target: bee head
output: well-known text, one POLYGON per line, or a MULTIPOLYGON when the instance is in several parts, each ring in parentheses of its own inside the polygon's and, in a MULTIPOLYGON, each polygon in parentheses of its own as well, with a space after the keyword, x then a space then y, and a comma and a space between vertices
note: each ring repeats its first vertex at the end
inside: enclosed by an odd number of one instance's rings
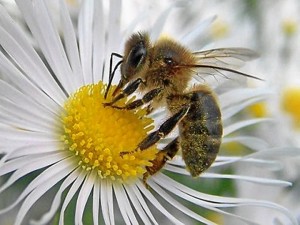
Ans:
POLYGON ((123 57, 123 61, 121 65, 121 79, 113 95, 114 95, 129 82, 138 77, 142 77, 143 72, 141 72, 147 70, 148 66, 147 59, 148 51, 150 47, 150 41, 149 37, 147 33, 137 33, 132 35, 126 43, 125 45, 125 49, 123 57))

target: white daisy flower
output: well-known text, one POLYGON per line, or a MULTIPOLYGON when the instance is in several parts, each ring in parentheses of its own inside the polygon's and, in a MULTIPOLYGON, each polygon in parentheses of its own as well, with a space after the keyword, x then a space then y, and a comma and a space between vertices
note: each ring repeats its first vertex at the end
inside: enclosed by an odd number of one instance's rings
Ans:
MULTIPOLYGON (((256 86, 264 86, 273 92, 267 99, 251 106, 248 111, 253 117, 272 117, 272 123, 262 124, 253 129, 253 133, 257 136, 266 140, 273 146, 279 147, 284 146, 294 146, 296 151, 300 152, 299 130, 300 118, 300 93, 299 64, 299 54, 300 50, 299 39, 299 23, 300 19, 298 11, 299 6, 299 2, 294 0, 287 1, 279 1, 273 4, 275 2, 262 1, 255 5, 248 4, 245 13, 248 19, 242 22, 252 25, 252 32, 248 32, 250 38, 254 40, 256 45, 260 47, 262 54, 261 59, 257 65, 262 74, 267 74, 265 83, 250 82, 256 86), (251 16, 249 11, 257 16, 251 16)), ((297 197, 299 193, 299 179, 300 159, 299 154, 293 157, 287 158, 283 158, 284 169, 280 170, 277 174, 273 174, 274 178, 282 177, 293 182, 293 186, 272 192, 261 189, 260 196, 267 196, 272 199, 288 208, 298 219, 299 224, 300 208, 297 197)), ((240 185, 241 197, 245 194, 252 196, 257 196, 257 192, 250 185, 240 185)), ((259 213, 246 211, 247 215, 251 214, 253 218, 262 218, 267 212, 262 209, 259 213)), ((290 222, 280 219, 282 224, 288 224, 290 222)), ((265 224, 270 221, 265 216, 265 224)), ((274 218, 274 214, 267 213, 270 215, 274 218)))
MULTIPOLYGON (((23 178, 33 174, 33 177, 18 196, 0 209, 0 216, 4 216, 16 207, 20 207, 14 221, 15 225, 21 224, 44 196, 55 190, 52 198, 48 198, 49 210, 39 217, 28 218, 32 224, 47 224, 57 216, 56 224, 185 224, 197 221, 206 224, 216 224, 216 218, 208 219, 200 209, 206 210, 250 224, 257 224, 249 219, 235 214, 231 209, 244 206, 269 208, 288 218, 292 224, 297 224, 295 218, 284 208, 269 201, 219 196, 201 192, 172 178, 170 174, 178 174, 184 177, 190 176, 180 155, 167 163, 163 169, 147 179, 147 186, 143 181, 143 175, 158 152, 156 145, 144 151, 137 151, 121 156, 122 152, 135 149, 137 145, 153 127, 152 118, 145 116, 146 110, 125 111, 103 106, 104 98, 109 71, 109 57, 112 52, 120 52, 123 40, 122 33, 129 35, 139 20, 135 20, 127 30, 120 32, 121 0, 110 1, 108 18, 105 14, 103 1, 83 0, 78 17, 78 24, 74 27, 64 0, 60 2, 61 36, 45 1, 37 0, 16 0, 17 4, 41 52, 37 53, 20 28, 8 14, 4 7, 0 6, 0 44, 3 49, 0 53, 0 92, 0 134, 1 150, 4 154, 0 161, 0 176, 7 179, 0 187, 0 198, 15 184, 23 178)), ((289 186, 289 182, 264 178, 219 173, 222 169, 234 163, 241 163, 273 169, 277 165, 275 160, 268 160, 266 156, 284 154, 285 149, 269 151, 262 140, 247 136, 229 136, 235 132, 250 125, 262 122, 264 118, 231 123, 232 116, 254 102, 264 97, 268 92, 264 89, 255 89, 243 88, 226 91, 221 81, 217 91, 221 93, 219 97, 224 123, 224 136, 223 143, 239 142, 255 150, 264 150, 245 157, 233 157, 219 156, 213 165, 211 172, 207 172, 192 181, 195 187, 210 180, 227 179, 277 186, 289 186)), ((149 32, 155 40, 163 28, 162 24, 171 9, 171 6, 160 15, 149 32)), ((182 42, 188 45, 196 38, 201 29, 195 29, 182 38, 182 42)), ((124 105, 126 100, 122 100, 119 104, 124 105)), ((152 116, 156 123, 159 118, 152 116)), ((180 5, 177 1, 172 7, 180 5)), ((107 101, 112 100, 109 93, 107 101)))

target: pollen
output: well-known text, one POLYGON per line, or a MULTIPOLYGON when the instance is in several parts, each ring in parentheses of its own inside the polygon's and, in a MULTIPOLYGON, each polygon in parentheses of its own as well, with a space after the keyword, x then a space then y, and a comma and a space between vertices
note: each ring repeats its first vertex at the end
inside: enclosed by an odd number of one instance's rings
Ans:
POLYGON ((283 93, 281 101, 281 105, 283 110, 284 111, 289 115, 290 115, 296 128, 300 128, 300 87, 291 87, 284 90, 283 93))
MULTIPOLYGON (((100 82, 97 84, 87 85, 82 87, 75 93, 69 97, 64 106, 64 112, 61 117, 63 126, 62 140, 65 150, 71 151, 76 157, 78 161, 78 165, 86 171, 95 170, 100 178, 123 182, 134 179, 141 178, 146 171, 146 166, 152 166, 150 161, 154 159, 157 152, 156 145, 150 148, 142 151, 136 150, 138 143, 144 139, 149 131, 153 129, 153 120, 146 116, 146 109, 138 109, 134 111, 122 110, 103 105, 104 102, 109 102, 113 99, 109 97, 115 87, 111 89, 107 99, 103 99, 106 86, 100 82)), ((134 101, 131 99, 123 99, 118 102, 118 106, 124 106, 126 102, 134 101)))

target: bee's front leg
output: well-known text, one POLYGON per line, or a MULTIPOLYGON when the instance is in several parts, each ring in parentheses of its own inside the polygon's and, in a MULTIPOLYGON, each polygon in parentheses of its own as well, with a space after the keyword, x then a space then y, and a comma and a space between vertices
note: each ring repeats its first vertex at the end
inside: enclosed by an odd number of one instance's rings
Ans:
POLYGON ((116 106, 114 106, 115 103, 120 100, 130 95, 135 91, 136 91, 141 83, 146 83, 140 78, 137 79, 131 83, 123 90, 117 95, 113 98, 111 102, 107 102, 102 104, 106 107, 107 106, 115 107, 116 109, 116 106))
POLYGON ((118 109, 130 110, 135 109, 151 101, 157 96, 161 93, 162 89, 163 88, 157 88, 148 92, 140 99, 138 99, 132 102, 127 104, 124 106, 117 106, 113 105, 112 107, 118 109))

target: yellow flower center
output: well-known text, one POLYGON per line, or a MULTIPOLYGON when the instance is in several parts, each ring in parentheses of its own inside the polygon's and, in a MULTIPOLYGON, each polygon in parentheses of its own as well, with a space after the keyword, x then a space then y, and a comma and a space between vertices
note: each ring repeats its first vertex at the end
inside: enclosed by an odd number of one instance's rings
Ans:
POLYGON ((259 103, 252 104, 252 105, 248 107, 248 109, 252 116, 256 117, 257 118, 262 118, 267 116, 268 114, 268 112, 267 107, 265 102, 257 102, 259 103))
POLYGON ((282 22, 282 29, 285 35, 289 37, 290 37, 296 34, 297 30, 297 26, 298 26, 297 22, 291 19, 287 19, 282 22))
POLYGON ((212 22, 211 30, 211 34, 214 39, 220 39, 224 38, 229 35, 230 30, 229 26, 225 21, 218 19, 213 23, 212 22))
MULTIPOLYGON (((157 151, 155 146, 143 151, 137 151, 123 155, 124 152, 130 152, 135 150, 139 142, 145 138, 148 131, 153 130, 153 120, 145 116, 146 111, 143 109, 132 111, 115 109, 108 106, 104 107, 102 103, 111 101, 110 93, 114 90, 114 86, 105 101, 104 94, 106 86, 99 82, 98 84, 94 84, 81 87, 76 93, 69 97, 64 107, 65 110, 62 116, 63 128, 64 128, 62 137, 66 149, 74 153, 78 158, 78 163, 84 170, 96 170, 100 178, 107 178, 123 182, 135 178, 141 177, 146 171, 145 167, 152 165, 150 161, 154 159, 157 151)), ((118 106, 123 106, 127 100, 123 99, 118 102, 118 106)))
POLYGON ((293 120, 295 127, 296 127, 300 128, 300 87, 291 87, 284 90, 282 97, 281 103, 283 110, 291 116, 293 120))

